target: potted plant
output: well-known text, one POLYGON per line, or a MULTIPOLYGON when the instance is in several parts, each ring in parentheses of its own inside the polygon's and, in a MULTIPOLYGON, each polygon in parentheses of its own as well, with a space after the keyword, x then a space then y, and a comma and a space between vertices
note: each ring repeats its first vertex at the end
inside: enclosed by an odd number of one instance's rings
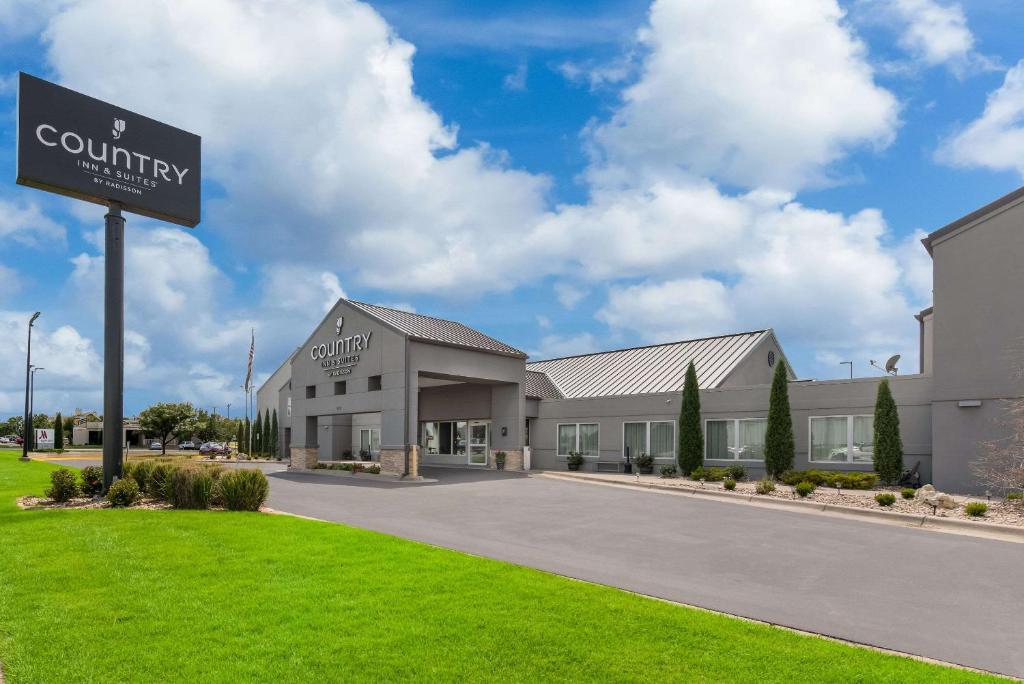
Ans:
POLYGON ((360 460, 365 461, 371 461, 371 456, 369 451, 362 448, 359 452, 360 460))
POLYGON ((585 460, 583 456, 580 452, 570 452, 567 458, 567 462, 568 470, 573 471, 578 471, 585 460))
POLYGON ((652 474, 654 466, 654 457, 646 453, 642 453, 636 457, 635 462, 636 465, 640 474, 652 474))
POLYGON ((495 452, 495 464, 496 470, 504 470, 506 460, 507 456, 506 452, 502 451, 495 452))
POLYGON ((343 451, 343 460, 347 461, 352 460, 353 453, 351 449, 347 449, 343 451))

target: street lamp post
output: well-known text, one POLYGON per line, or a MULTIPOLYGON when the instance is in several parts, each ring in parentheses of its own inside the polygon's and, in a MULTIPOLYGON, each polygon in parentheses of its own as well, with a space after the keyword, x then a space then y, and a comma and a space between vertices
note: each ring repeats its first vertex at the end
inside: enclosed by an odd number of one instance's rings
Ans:
POLYGON ((23 453, 20 460, 26 461, 29 460, 28 454, 29 446, 29 440, 32 433, 31 418, 31 390, 30 386, 31 380, 31 334, 34 323, 42 313, 37 311, 31 316, 28 327, 28 337, 26 363, 25 408, 23 438, 23 453))
POLYGON ((34 431, 34 377, 37 372, 46 369, 42 367, 32 366, 30 376, 30 389, 29 394, 30 398, 29 405, 29 413, 30 419, 33 423, 30 433, 32 438, 32 450, 36 447, 34 431))

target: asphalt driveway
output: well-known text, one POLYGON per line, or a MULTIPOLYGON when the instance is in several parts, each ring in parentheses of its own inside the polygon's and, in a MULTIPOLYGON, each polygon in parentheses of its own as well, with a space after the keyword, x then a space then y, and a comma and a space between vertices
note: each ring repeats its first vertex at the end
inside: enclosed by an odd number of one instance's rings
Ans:
POLYGON ((276 466, 266 468, 271 480, 270 505, 276 509, 365 528, 663 598, 854 641, 1024 678, 1024 581, 1024 545, 859 521, 736 505, 718 501, 515 474, 426 468, 424 474, 439 481, 426 484, 391 484, 371 477, 344 478, 321 473, 289 473, 276 466))

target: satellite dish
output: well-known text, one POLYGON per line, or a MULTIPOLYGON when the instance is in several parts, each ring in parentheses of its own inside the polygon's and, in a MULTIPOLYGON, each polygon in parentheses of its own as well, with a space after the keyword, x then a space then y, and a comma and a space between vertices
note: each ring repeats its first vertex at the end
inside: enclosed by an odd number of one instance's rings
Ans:
POLYGON ((901 354, 895 354, 888 359, 885 364, 885 372, 894 375, 898 374, 898 370, 896 365, 899 361, 901 357, 901 354))

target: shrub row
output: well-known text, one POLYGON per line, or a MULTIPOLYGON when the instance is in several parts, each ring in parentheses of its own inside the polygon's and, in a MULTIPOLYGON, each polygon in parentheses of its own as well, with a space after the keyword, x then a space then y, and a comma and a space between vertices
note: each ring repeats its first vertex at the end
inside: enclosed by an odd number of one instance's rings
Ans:
POLYGON ((817 486, 837 487, 837 483, 841 488, 867 490, 872 488, 878 483, 878 475, 872 472, 807 470, 803 471, 790 470, 785 472, 780 476, 780 480, 787 485, 795 486, 802 482, 808 482, 817 486))
MULTIPOLYGON (((206 509, 213 505, 220 505, 230 510, 257 511, 267 498, 270 485, 261 470, 239 469, 226 470, 222 467, 159 460, 161 461, 130 461, 124 464, 122 478, 113 483, 106 497, 115 506, 129 506, 144 496, 166 501, 176 508, 189 509, 206 509)), ((51 485, 45 495, 57 502, 64 502, 82 494, 92 496, 101 493, 103 475, 101 467, 88 465, 77 478, 75 472, 67 468, 59 468, 51 472, 51 485)), ((368 470, 379 473, 379 466, 374 465, 368 470)))
POLYGON ((313 469, 322 469, 346 471, 355 473, 362 472, 373 474, 379 474, 381 471, 379 464, 374 463, 369 465, 362 463, 318 463, 313 469))
POLYGON ((690 476, 691 480, 703 480, 707 482, 718 482, 726 479, 730 479, 738 481, 746 478, 746 468, 742 465, 736 464, 723 467, 714 467, 700 466, 691 471, 690 476))

